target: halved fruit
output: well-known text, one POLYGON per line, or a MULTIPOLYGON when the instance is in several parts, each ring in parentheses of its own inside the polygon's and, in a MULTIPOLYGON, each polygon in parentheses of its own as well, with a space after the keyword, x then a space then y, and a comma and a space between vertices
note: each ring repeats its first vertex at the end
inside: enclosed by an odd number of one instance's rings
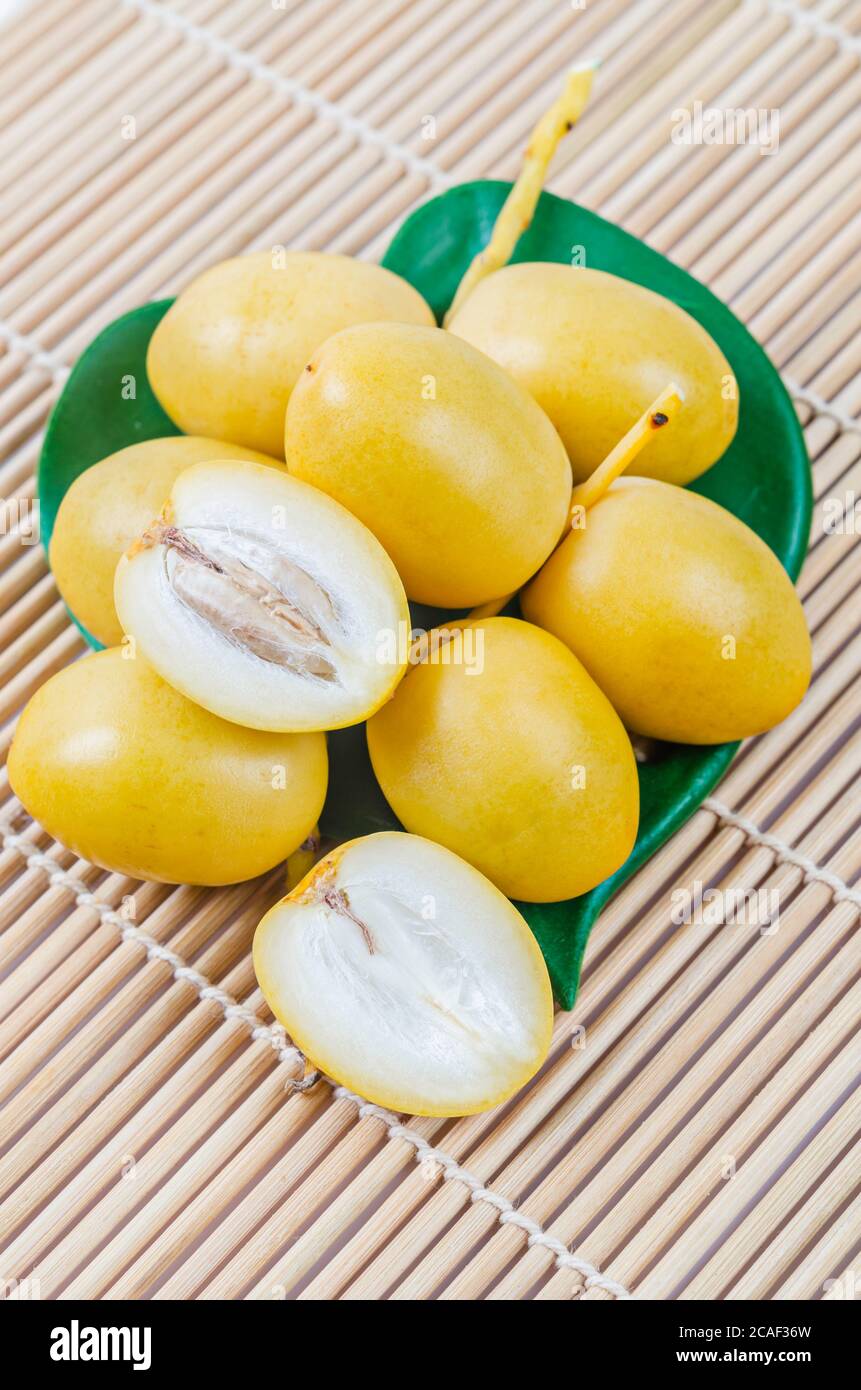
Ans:
POLYGON ((281 461, 223 441, 183 435, 143 440, 102 459, 78 475, 65 493, 57 513, 50 542, 50 565, 59 591, 73 615, 97 641, 107 646, 118 645, 124 635, 115 611, 113 592, 115 571, 120 557, 161 507, 179 473, 194 464, 214 459, 240 458, 283 469, 281 461))
POLYGON ((248 727, 277 731, 329 730, 362 721, 388 698, 406 667, 399 634, 408 630, 408 611, 403 587, 391 561, 371 533, 339 504, 302 482, 259 464, 218 460, 193 466, 178 477, 163 513, 120 561, 115 579, 115 603, 123 629, 166 681, 211 712, 248 727))
POLYGON ((475 1113, 504 1101, 528 1081, 546 1058, 552 1031, 552 998, 548 973, 539 948, 520 913, 483 875, 445 848, 418 836, 384 831, 346 843, 324 857, 302 882, 261 920, 254 939, 254 963, 258 981, 272 1011, 310 1060, 330 1077, 376 1103, 414 1114, 443 1116, 475 1113))

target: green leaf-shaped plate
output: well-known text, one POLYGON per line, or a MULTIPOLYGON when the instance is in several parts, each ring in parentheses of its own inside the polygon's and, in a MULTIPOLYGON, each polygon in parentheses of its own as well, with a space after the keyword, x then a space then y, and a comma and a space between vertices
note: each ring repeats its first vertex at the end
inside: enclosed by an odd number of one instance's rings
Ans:
MULTIPOLYGON (((513 259, 571 262, 573 248, 584 247, 586 263, 645 285, 670 298, 698 319, 720 345, 739 380, 741 407, 738 435, 722 460, 693 486, 735 513, 763 537, 795 579, 805 554, 812 506, 809 461, 795 411, 774 367, 741 323, 705 287, 642 243, 589 211, 544 193, 531 227, 521 239, 513 259)), ((107 327, 79 359, 51 416, 39 466, 42 530, 46 547, 63 494, 78 474, 106 455, 135 442, 178 432, 152 396, 144 364, 149 338, 171 300, 143 305, 107 327)), ((707 748, 663 744, 654 760, 640 766, 641 822, 636 845, 627 863, 602 885, 578 899, 551 905, 519 904, 545 954, 557 999, 566 1008, 573 1006, 585 947, 593 921, 614 892, 693 812, 726 771, 738 744, 707 748)), ((441 318, 470 259, 486 242, 510 184, 484 181, 460 186, 420 207, 397 234, 383 263, 410 280, 441 318)), ((374 779, 366 751, 363 727, 330 734, 331 783, 322 823, 324 833, 340 839, 398 825, 374 779)), ((448 615, 414 608, 414 624, 427 628, 448 615)))

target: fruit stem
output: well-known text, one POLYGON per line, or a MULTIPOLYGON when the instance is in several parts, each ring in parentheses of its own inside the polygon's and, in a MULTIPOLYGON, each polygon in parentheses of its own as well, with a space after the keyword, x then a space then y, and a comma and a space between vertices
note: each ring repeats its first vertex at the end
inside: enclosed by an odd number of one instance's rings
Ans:
MULTIPOLYGON (((613 483, 629 466, 659 430, 671 424, 684 402, 684 393, 674 383, 670 383, 654 400, 643 414, 587 479, 572 490, 567 524, 555 548, 565 539, 573 522, 581 512, 599 500, 613 483)), ((516 594, 510 593, 473 609, 468 616, 469 621, 493 617, 499 614, 516 594)))
POLYGON ((468 295, 485 276, 507 264, 520 237, 531 224, 551 159, 562 138, 575 125, 588 101, 598 61, 592 61, 569 69, 563 92, 543 114, 532 131, 519 175, 496 219, 490 238, 483 250, 475 256, 461 280, 443 323, 446 327, 468 295))
POLYGON ((670 425, 682 407, 684 400, 684 392, 674 383, 670 382, 588 478, 573 489, 569 514, 569 525, 579 516, 580 512, 597 502, 606 492, 610 486, 630 465, 655 435, 656 431, 670 425))

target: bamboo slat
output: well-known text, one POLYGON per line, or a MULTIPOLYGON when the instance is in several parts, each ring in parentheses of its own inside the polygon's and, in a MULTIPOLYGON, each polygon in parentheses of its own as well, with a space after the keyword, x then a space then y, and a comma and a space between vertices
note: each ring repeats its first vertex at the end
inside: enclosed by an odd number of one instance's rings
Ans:
POLYGON ((603 62, 590 106, 553 163, 549 187, 617 221, 707 282, 762 340, 795 397, 813 465, 815 504, 809 551, 799 584, 814 642, 815 677, 804 703, 779 728, 745 745, 714 795, 617 895, 594 927, 576 1009, 557 1014, 548 1066, 504 1111, 449 1121, 391 1117, 322 1081, 303 1092, 255 982, 248 949, 256 920, 279 893, 279 875, 220 891, 137 883, 79 861, 32 824, 0 777, 0 1281, 35 1274, 46 1298, 444 1299, 833 1299, 858 1267, 858 1107, 861 707, 861 519, 861 354, 859 126, 861 0, 787 4, 758 0, 591 0, 584 8, 533 0, 292 0, 278 7, 245 0, 58 0, 26 7, 2 30, 0 124, 0 742, 5 756, 21 706, 47 678, 84 651, 27 525, 42 431, 69 368, 97 331, 124 310, 177 290, 213 260, 277 243, 378 258, 403 217, 428 197, 468 178, 514 176, 527 134, 571 63, 598 54, 603 62), (674 113, 693 104, 780 112, 779 149, 672 143, 674 113), (673 924, 673 894, 694 884, 777 895, 780 929, 673 924))

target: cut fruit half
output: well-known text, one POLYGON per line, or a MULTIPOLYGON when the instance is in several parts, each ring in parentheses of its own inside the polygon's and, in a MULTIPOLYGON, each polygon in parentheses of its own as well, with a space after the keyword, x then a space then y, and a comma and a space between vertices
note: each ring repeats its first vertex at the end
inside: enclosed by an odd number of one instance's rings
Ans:
POLYGON ((552 1031, 552 997, 548 973, 538 945, 518 911, 489 880, 450 851, 419 836, 384 831, 346 843, 324 857, 302 882, 263 918, 254 938, 254 963, 258 982, 273 1012, 295 1042, 326 1075, 376 1103, 413 1114, 443 1116, 475 1113, 504 1101, 528 1081, 546 1058, 552 1031))
POLYGON ((185 435, 142 440, 100 460, 78 475, 63 496, 50 538, 50 565, 62 598, 76 619, 95 640, 108 646, 121 644, 123 632, 116 615, 113 593, 116 568, 122 554, 152 519, 162 505, 179 473, 196 463, 216 459, 243 459, 284 470, 281 461, 223 441, 185 435))
POLYGON ((166 681, 211 712, 248 727, 276 731, 331 730, 361 721, 389 697, 406 667, 399 634, 409 628, 406 596, 393 564, 371 532, 340 505, 303 482, 259 464, 217 460, 192 466, 178 477, 164 511, 120 561, 115 580, 115 604, 123 629, 166 681))

